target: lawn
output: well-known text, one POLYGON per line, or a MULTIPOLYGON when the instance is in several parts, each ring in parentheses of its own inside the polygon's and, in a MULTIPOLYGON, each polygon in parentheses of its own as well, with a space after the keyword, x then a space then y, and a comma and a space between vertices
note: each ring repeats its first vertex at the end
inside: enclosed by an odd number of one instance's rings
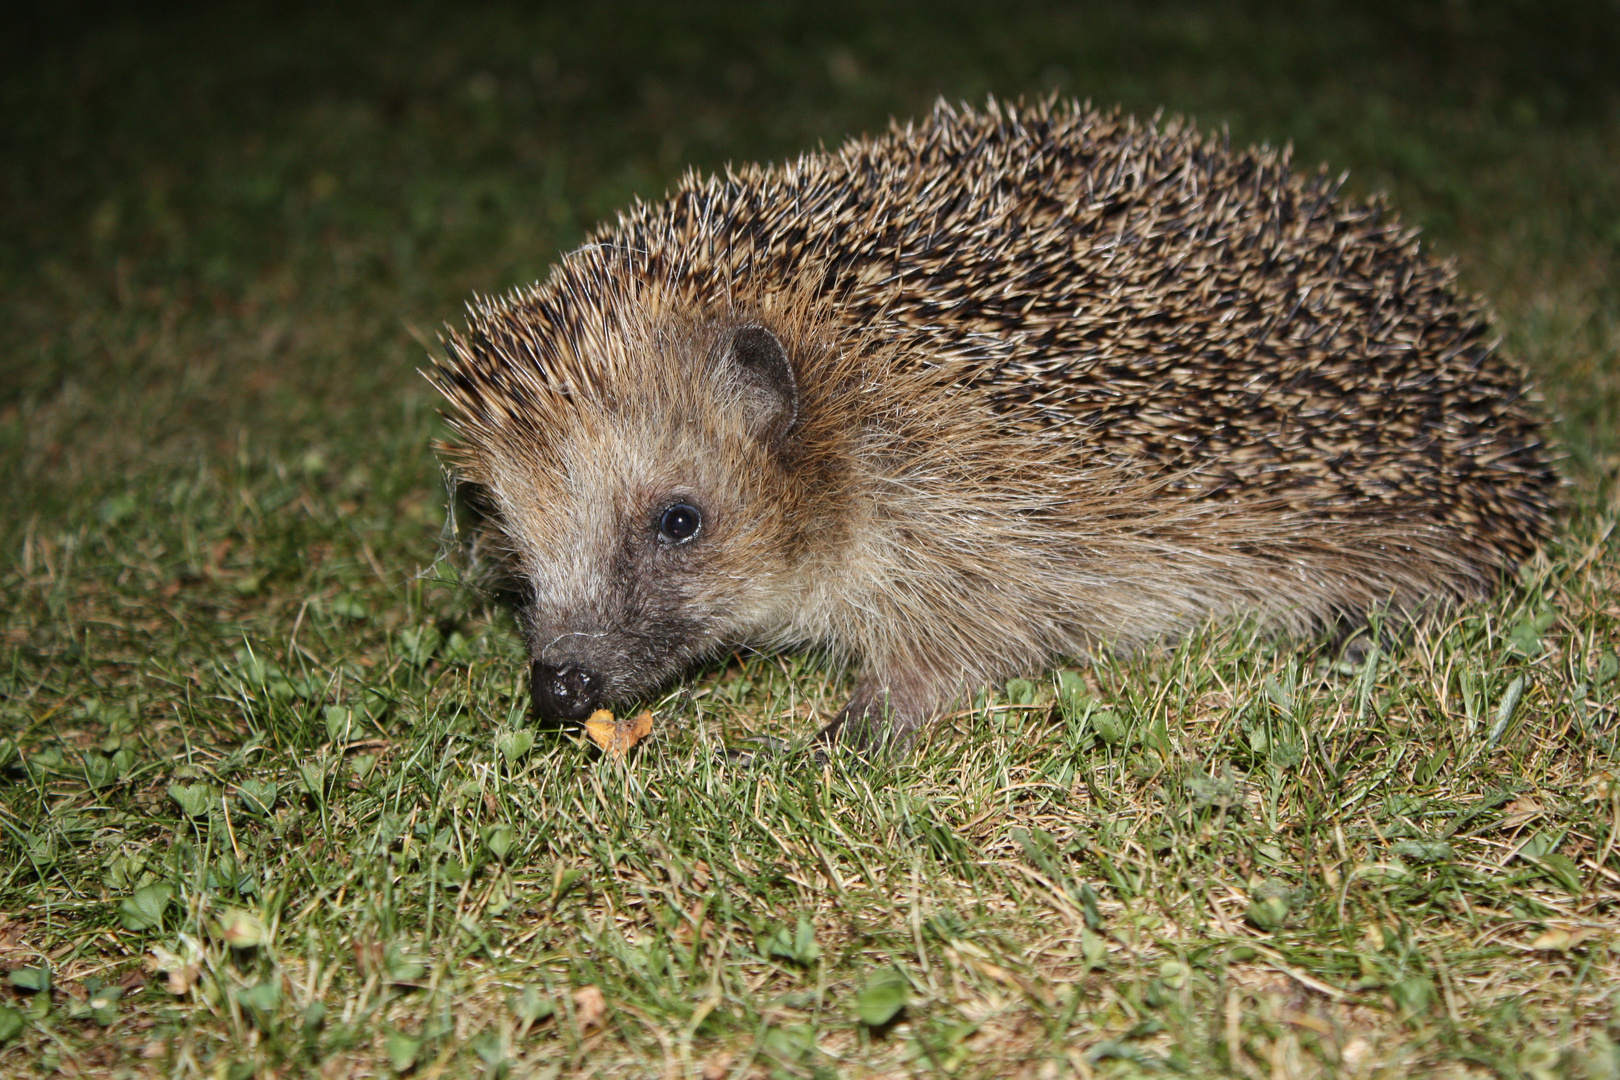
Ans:
POLYGON ((223 4, 168 14, 70 4, 11 19, 0 76, 0 971, 0 1076, 253 1077, 1276 1076, 1620 1077, 1620 101, 1620 11, 1611 3, 858 4, 532 6, 223 4), (1382 192, 1497 310, 1504 347, 1535 373, 1569 481, 1559 537, 1500 594, 1352 664, 1312 643, 1277 642, 1225 623, 1152 655, 1010 683, 951 716, 906 760, 808 770, 779 759, 744 767, 721 750, 757 734, 804 738, 835 711, 849 680, 814 656, 737 655, 654 700, 656 734, 619 761, 572 732, 535 727, 513 620, 465 583, 432 440, 445 430, 421 369, 468 297, 524 285, 632 197, 654 198, 686 168, 782 158, 927 110, 936 95, 972 101, 1053 91, 1149 115, 1159 109, 1350 172, 1348 191, 1382 192))

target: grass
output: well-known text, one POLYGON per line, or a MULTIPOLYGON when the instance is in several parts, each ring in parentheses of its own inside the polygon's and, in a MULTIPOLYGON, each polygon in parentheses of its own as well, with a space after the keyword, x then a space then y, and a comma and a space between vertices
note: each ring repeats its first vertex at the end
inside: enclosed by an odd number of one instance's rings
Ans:
POLYGON ((816 7, 668 5, 573 14, 401 5, 304 11, 248 5, 182 17, 70 8, 17 23, 0 90, 0 968, 0 1074, 144 1076, 1141 1076, 1620 1076, 1620 768, 1620 487, 1620 153, 1612 5, 1194 5, 816 7), (528 721, 521 653, 508 619, 459 586, 445 543, 435 404, 414 369, 467 295, 524 283, 632 195, 654 196, 685 166, 779 157, 926 109, 931 97, 1034 94, 1052 88, 1148 113, 1160 105, 1350 170, 1356 191, 1383 190, 1498 308, 1507 347, 1535 371, 1567 457, 1569 517, 1557 541, 1504 594, 1359 665, 1221 625, 1156 656, 1009 685, 950 718, 910 760, 863 769, 736 768, 717 751, 754 733, 805 736, 838 706, 846 676, 805 657, 728 657, 656 702, 658 733, 622 763, 528 721))

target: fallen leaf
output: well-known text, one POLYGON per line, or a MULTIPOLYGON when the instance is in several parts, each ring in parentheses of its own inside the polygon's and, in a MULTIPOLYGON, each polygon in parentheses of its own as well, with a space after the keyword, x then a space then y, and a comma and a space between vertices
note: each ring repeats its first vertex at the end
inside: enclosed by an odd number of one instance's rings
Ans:
POLYGON ((196 965, 186 965, 167 973, 165 988, 173 995, 178 997, 187 994, 195 983, 200 974, 200 967, 196 965))
POLYGON ((1504 809, 1504 816, 1498 826, 1505 829, 1515 828, 1545 815, 1545 807, 1532 797, 1525 797, 1511 801, 1504 809))
POLYGON ((165 975, 165 988, 174 996, 182 996, 188 993, 200 975, 200 964, 188 961, 161 947, 156 947, 152 951, 146 963, 151 971, 165 975))
POLYGON ((1329 1022, 1317 1016, 1290 1011, 1286 1011, 1281 1015, 1284 1022, 1300 1027, 1306 1028, 1326 1038, 1333 1038, 1335 1034, 1335 1029, 1329 1022))
POLYGON ((1372 1050, 1372 1046, 1368 1039, 1358 1036, 1348 1041, 1341 1052, 1344 1060, 1354 1068, 1358 1066, 1368 1058, 1372 1050))
POLYGON ((1530 948, 1539 951, 1565 952, 1579 944, 1591 935, 1590 929, 1581 928, 1572 930, 1560 927, 1551 927, 1543 932, 1530 943, 1530 948))
POLYGON ((1004 987, 1010 989, 1018 990, 1018 983, 1014 976, 1004 968, 988 962, 974 959, 972 963, 983 975, 1004 987))
POLYGON ((1602 771, 1587 780, 1580 786, 1593 788, 1592 794, 1583 798, 1582 802, 1608 799, 1620 791, 1620 785, 1616 781, 1616 777, 1608 771, 1602 771))
POLYGON ((584 726, 586 733, 599 748, 615 758, 621 758, 638 742, 650 735, 653 728, 653 715, 649 709, 633 717, 615 721, 612 711, 599 709, 587 719, 584 726))
POLYGON ((588 1034, 604 1026, 607 1008, 605 998, 601 990, 592 984, 574 991, 573 998, 576 1008, 576 1019, 582 1034, 588 1034))
POLYGON ((732 1056, 729 1052, 721 1051, 704 1063, 701 1072, 702 1080, 723 1080, 729 1073, 732 1063, 732 1056))

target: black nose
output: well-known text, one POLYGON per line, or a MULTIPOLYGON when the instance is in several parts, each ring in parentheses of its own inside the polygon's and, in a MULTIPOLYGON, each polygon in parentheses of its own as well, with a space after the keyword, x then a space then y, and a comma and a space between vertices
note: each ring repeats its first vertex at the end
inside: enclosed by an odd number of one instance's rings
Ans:
POLYGON ((586 718, 598 707, 602 685, 601 677, 580 667, 571 666, 555 667, 537 662, 532 665, 532 694, 535 710, 542 717, 549 720, 581 720, 586 718))

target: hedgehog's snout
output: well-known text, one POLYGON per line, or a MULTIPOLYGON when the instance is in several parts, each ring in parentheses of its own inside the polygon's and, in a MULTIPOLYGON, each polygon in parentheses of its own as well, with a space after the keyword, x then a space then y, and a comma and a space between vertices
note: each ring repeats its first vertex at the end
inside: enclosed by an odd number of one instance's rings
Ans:
POLYGON ((601 675, 578 665, 553 666, 536 660, 531 669, 531 691, 535 711, 543 718, 551 721, 584 720, 601 705, 605 680, 601 675))

